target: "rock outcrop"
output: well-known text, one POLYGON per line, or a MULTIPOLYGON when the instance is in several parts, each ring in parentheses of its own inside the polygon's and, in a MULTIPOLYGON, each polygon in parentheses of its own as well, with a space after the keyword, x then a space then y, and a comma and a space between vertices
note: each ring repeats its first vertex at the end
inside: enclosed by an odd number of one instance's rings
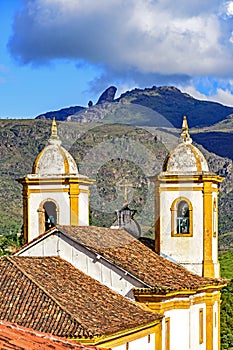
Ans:
POLYGON ((105 90, 101 95, 98 100, 96 104, 98 104, 96 105, 100 104, 107 102, 110 102, 108 103, 114 102, 114 100, 117 89, 115 86, 111 86, 105 90))

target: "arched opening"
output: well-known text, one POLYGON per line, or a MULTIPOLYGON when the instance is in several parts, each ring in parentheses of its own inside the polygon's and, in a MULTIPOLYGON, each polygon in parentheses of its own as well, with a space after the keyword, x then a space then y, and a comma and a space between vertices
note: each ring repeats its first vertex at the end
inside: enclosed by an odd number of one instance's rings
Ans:
POLYGON ((187 198, 183 197, 179 197, 172 203, 171 210, 171 232, 172 236, 192 236, 193 216, 192 209, 192 205, 190 201, 187 198))
POLYGON ((44 215, 45 231, 53 227, 57 224, 57 209, 55 203, 51 201, 46 201, 43 206, 44 211, 44 215))
POLYGON ((44 232, 59 223, 59 208, 56 202, 49 198, 44 201, 41 202, 39 207, 38 210, 39 228, 39 232, 40 234, 44 232))
POLYGON ((177 234, 181 234, 185 233, 185 234, 189 233, 190 218, 189 213, 189 207, 188 203, 184 200, 182 200, 177 203, 177 216, 176 218, 177 234))

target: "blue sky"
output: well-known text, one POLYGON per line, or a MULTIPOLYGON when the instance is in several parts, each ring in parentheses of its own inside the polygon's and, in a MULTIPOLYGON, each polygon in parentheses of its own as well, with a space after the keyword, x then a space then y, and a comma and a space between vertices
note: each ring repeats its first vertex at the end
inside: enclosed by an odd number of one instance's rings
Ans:
POLYGON ((233 1, 207 0, 198 0, 191 2, 184 0, 58 0, 0 0, 0 118, 32 118, 41 113, 75 105, 86 106, 90 98, 95 103, 103 90, 112 84, 118 88, 118 94, 135 87, 141 88, 164 85, 173 85, 197 98, 211 100, 233 106, 233 1))

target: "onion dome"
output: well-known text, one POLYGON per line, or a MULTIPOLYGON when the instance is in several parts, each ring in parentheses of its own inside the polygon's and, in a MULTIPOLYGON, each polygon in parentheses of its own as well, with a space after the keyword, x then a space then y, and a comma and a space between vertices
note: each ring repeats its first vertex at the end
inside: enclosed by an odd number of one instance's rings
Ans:
POLYGON ((170 173, 180 174, 209 172, 209 168, 206 160, 204 156, 199 149, 192 145, 192 140, 189 134, 187 120, 185 116, 184 116, 183 120, 181 136, 180 137, 180 142, 175 148, 175 149, 170 152, 166 159, 163 167, 163 171, 170 173))
POLYGON ((64 149, 61 145, 61 141, 57 134, 57 127, 55 119, 53 119, 51 131, 51 135, 48 141, 48 145, 40 152, 36 159, 34 163, 32 173, 42 176, 67 175, 77 175, 78 171, 77 166, 75 161, 68 151, 64 149))

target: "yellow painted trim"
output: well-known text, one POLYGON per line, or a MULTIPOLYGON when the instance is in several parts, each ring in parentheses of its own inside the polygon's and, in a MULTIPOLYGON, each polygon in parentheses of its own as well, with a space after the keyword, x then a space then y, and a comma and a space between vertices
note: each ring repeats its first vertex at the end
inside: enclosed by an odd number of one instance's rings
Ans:
POLYGON ((39 177, 41 178, 35 177, 26 177, 17 179, 18 182, 22 184, 35 185, 41 185, 48 184, 48 185, 52 184, 57 185, 57 184, 64 185, 69 185, 69 183, 76 183, 85 185, 89 185, 95 182, 95 180, 87 178, 88 177, 81 177, 75 176, 66 175, 62 176, 55 176, 51 178, 49 177, 39 177))
POLYGON ((191 302, 188 300, 181 300, 177 301, 174 300, 170 301, 152 302, 146 303, 149 308, 154 312, 159 313, 163 315, 165 314, 165 312, 172 310, 185 309, 187 309, 186 310, 190 308, 191 302))
POLYGON ((214 323, 215 316, 214 307, 215 302, 217 302, 218 308, 217 314, 218 322, 218 349, 220 349, 220 291, 215 297, 211 294, 206 294, 205 298, 206 308, 206 350, 213 350, 213 343, 211 340, 213 339, 214 329, 216 326, 214 323))
POLYGON ((59 149, 61 153, 63 158, 64 166, 65 174, 69 174, 70 173, 69 164, 68 160, 64 151, 62 147, 60 146, 58 146, 59 149))
POLYGON ((80 193, 88 193, 86 194, 90 195, 90 190, 88 190, 80 189, 80 193))
POLYGON ((219 292, 218 308, 217 316, 218 318, 218 350, 220 350, 221 346, 220 330, 221 329, 220 326, 221 328, 220 323, 220 307, 221 303, 220 294, 219 292))
POLYGON ((33 164, 33 166, 32 173, 35 174, 38 166, 38 163, 45 150, 48 146, 46 146, 38 155, 36 159, 33 164))
POLYGON ((213 247, 212 237, 213 235, 213 221, 212 204, 213 206, 212 183, 210 182, 206 182, 204 183, 203 194, 203 235, 204 233, 203 242, 203 276, 205 277, 209 277, 213 278, 219 276, 215 276, 214 266, 213 259, 213 251, 212 253, 213 247))
POLYGON ((40 188, 42 189, 31 189, 29 188, 28 190, 30 194, 35 193, 62 193, 60 192, 64 193, 67 192, 65 193, 69 192, 69 188, 48 189, 40 188))
MULTIPOLYGON (((212 175, 205 174, 204 176, 203 174, 191 175, 183 174, 185 175, 179 174, 169 174, 164 172, 159 175, 158 176, 158 180, 162 183, 168 183, 166 182, 173 183, 179 183, 188 182, 201 183, 207 181, 209 181, 215 183, 219 183, 223 181, 225 179, 224 178, 218 175, 210 174, 212 175)), ((154 181, 155 178, 150 178, 154 181)))
POLYGON ((160 187, 160 192, 177 191, 181 192, 184 191, 184 192, 191 191, 203 191, 203 187, 191 187, 193 186, 187 187, 189 186, 184 187, 180 186, 175 186, 177 187, 160 187))
POLYGON ((171 236, 174 237, 192 237, 193 235, 193 207, 191 202, 188 198, 180 196, 181 197, 176 198, 173 202, 170 209, 171 211, 171 236), (180 201, 184 201, 188 203, 189 211, 189 233, 181 234, 176 233, 176 226, 177 228, 176 221, 177 205, 180 201))
POLYGON ((158 253, 160 253, 161 245, 160 220, 160 197, 159 188, 159 184, 157 181, 155 184, 155 198, 154 196, 155 204, 155 251, 158 253))
POLYGON ((156 329, 155 336, 155 349, 162 350, 162 322, 160 322, 157 327, 156 329))
POLYGON ((78 226, 79 224, 79 194, 80 192, 78 184, 74 183, 70 183, 69 193, 70 199, 70 225, 78 226))
POLYGON ((28 238, 29 232, 29 204, 30 192, 28 191, 28 187, 25 183, 23 186, 23 192, 22 190, 23 196, 23 228, 24 240, 24 244, 28 243, 29 241, 29 236, 28 238))
POLYGON ((197 171, 201 172, 202 171, 202 167, 199 155, 196 148, 191 144, 187 145, 186 146, 191 149, 194 155, 196 162, 197 171))
POLYGON ((170 317, 166 317, 165 320, 165 350, 170 350, 170 317))
MULTIPOLYGON (((78 341, 84 344, 92 345, 96 346, 100 346, 108 348, 116 347, 121 345, 149 335, 150 334, 159 334, 161 327, 160 327, 162 320, 160 319, 158 320, 157 320, 152 323, 145 325, 141 325, 132 329, 127 329, 113 334, 100 336, 101 337, 85 338, 79 338, 78 341)), ((78 339, 74 339, 70 338, 70 340, 77 340, 78 339)))
POLYGON ((147 306, 154 311, 162 314, 166 311, 173 309, 186 309, 190 308, 190 305, 198 304, 205 301, 205 300, 210 298, 210 294, 214 301, 220 301, 220 290, 228 284, 226 282, 218 286, 209 286, 201 287, 195 290, 191 290, 185 289, 180 291, 176 291, 167 293, 164 293, 164 295, 160 295, 146 290, 143 293, 143 290, 138 290, 134 289, 134 295, 137 302, 143 304, 147 306))
POLYGON ((213 201, 213 237, 217 238, 218 222, 218 211, 217 202, 217 198, 214 198, 213 201))
MULTIPOLYGON (((201 308, 199 310, 199 344, 203 344, 204 340, 204 310, 205 309, 201 308)), ((206 327, 207 329, 207 325, 206 323, 206 327)), ((213 339, 212 337, 211 339, 213 339)))

